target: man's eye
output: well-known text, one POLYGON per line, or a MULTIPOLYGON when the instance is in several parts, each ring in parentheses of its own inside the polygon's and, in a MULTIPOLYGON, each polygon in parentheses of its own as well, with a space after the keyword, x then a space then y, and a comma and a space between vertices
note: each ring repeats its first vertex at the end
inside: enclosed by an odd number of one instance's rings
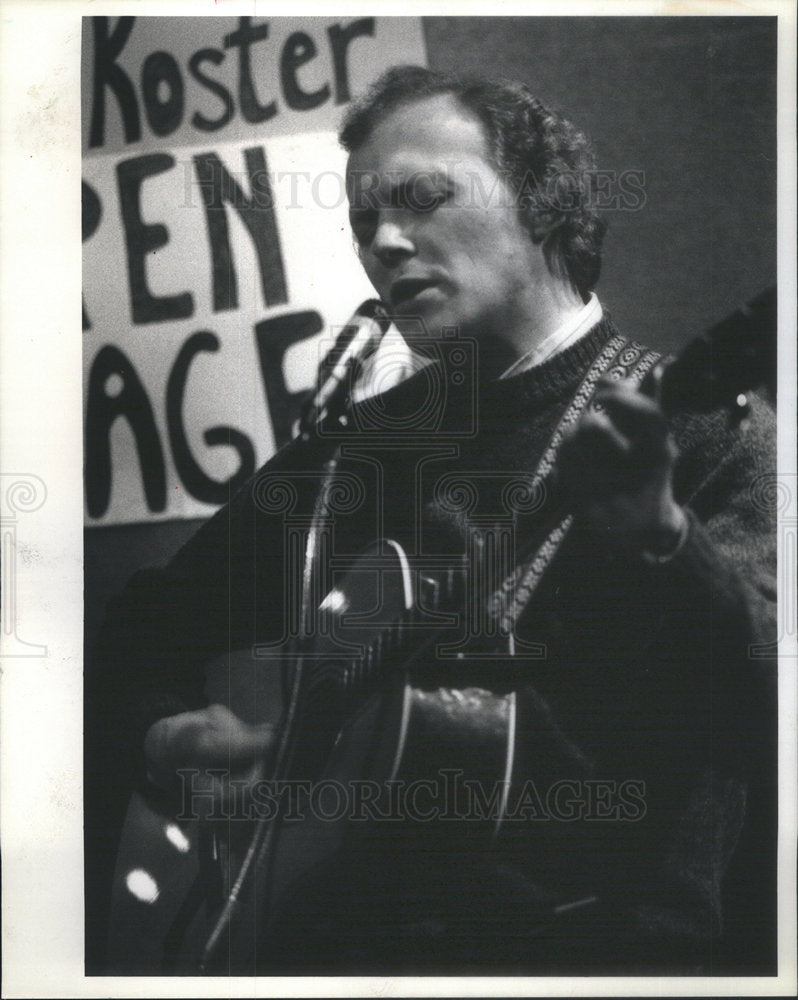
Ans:
POLYGON ((448 199, 448 192, 440 188, 434 188, 424 185, 409 187, 406 192, 407 207, 414 212, 421 213, 431 212, 445 203, 448 199))
POLYGON ((424 193, 415 209, 420 212, 430 212, 439 207, 447 201, 447 196, 446 192, 440 191, 431 191, 424 193))

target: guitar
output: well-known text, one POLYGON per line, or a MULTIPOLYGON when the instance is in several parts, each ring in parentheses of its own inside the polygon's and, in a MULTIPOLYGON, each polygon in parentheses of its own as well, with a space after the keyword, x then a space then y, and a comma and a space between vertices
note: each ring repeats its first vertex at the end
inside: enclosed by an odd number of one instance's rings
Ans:
MULTIPOLYGON (((230 707, 249 722, 253 701, 271 706, 283 736, 274 772, 249 822, 193 823, 133 800, 123 836, 113 888, 109 964, 115 972, 193 971, 252 974, 268 963, 268 944, 282 914, 318 871, 331 867, 347 853, 358 833, 349 808, 340 809, 336 789, 407 787, 454 770, 463 771, 494 807, 479 826, 478 839, 486 846, 499 835, 513 770, 516 707, 514 690, 495 692, 479 686, 444 686, 425 672, 425 653, 431 643, 443 641, 465 597, 465 566, 456 566, 439 573, 415 570, 397 541, 385 540, 367 549, 316 608, 318 626, 309 642, 289 657, 290 684, 277 658, 254 662, 251 651, 226 658, 210 672, 209 698, 220 701, 223 689, 240 687, 245 697, 230 707), (153 847, 151 858, 133 864, 130 859, 144 841, 153 847), (258 697, 252 696, 253 665, 257 665, 258 697)), ((757 385, 775 386, 775 337, 761 337, 761 329, 775 330, 775 291, 768 292, 689 345, 679 358, 652 371, 643 388, 657 393, 666 411, 678 407, 707 410, 726 405, 737 423, 746 416, 745 391, 757 385)), ((435 850, 435 827, 405 823, 407 834, 431 837, 419 850, 435 850)), ((562 906, 577 905, 586 900, 563 900, 562 906)))
MULTIPOLYGON (((109 961, 119 971, 217 970, 220 956, 224 972, 255 973, 254 961, 291 895, 316 872, 329 867, 350 845, 353 821, 379 816, 391 820, 403 844, 436 809, 456 815, 459 805, 450 799, 453 790, 473 796, 478 785, 479 801, 490 804, 476 837, 488 846, 501 825, 512 773, 515 729, 515 691, 498 694, 479 687, 445 687, 424 675, 423 651, 450 631, 462 600, 465 569, 452 566, 439 575, 413 569, 399 542, 386 540, 364 551, 320 603, 317 634, 302 649, 306 676, 298 685, 302 697, 293 726, 293 758, 280 777, 264 782, 254 802, 238 803, 239 814, 219 812, 202 826, 135 797, 129 811, 114 879, 109 961), (241 883, 233 913, 224 912, 237 877, 241 883), (141 861, 141 841, 153 845, 146 865, 141 861), (440 775, 440 787, 431 788, 429 778, 440 775), (131 869, 129 858, 135 853, 139 863, 131 869), (214 923, 220 926, 209 948, 214 923)), ((217 660, 209 669, 208 698, 225 701, 225 688, 239 692, 230 705, 238 715, 251 722, 253 700, 270 707, 272 719, 286 723, 287 701, 281 666, 272 656, 259 662, 249 650, 217 660), (251 689, 254 665, 261 676, 256 700, 251 689)), ((435 832, 424 822, 419 850, 439 849, 452 838, 451 821, 435 832)), ((203 801, 200 775, 189 775, 190 786, 203 801)), ((184 798, 182 813, 193 811, 184 798)))

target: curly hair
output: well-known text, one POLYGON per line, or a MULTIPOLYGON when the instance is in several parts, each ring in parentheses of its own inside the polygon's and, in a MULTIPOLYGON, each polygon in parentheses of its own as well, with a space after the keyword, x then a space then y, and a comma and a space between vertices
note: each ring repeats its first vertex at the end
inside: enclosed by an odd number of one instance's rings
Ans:
POLYGON ((396 108, 433 96, 449 93, 482 124, 491 163, 514 191, 522 218, 535 242, 542 242, 547 265, 553 273, 564 274, 584 297, 596 284, 600 275, 602 242, 607 225, 591 200, 589 173, 596 168, 592 147, 584 134, 537 99, 523 83, 442 74, 417 66, 397 66, 386 71, 347 111, 339 137, 343 149, 350 153, 366 143, 375 127, 396 108))

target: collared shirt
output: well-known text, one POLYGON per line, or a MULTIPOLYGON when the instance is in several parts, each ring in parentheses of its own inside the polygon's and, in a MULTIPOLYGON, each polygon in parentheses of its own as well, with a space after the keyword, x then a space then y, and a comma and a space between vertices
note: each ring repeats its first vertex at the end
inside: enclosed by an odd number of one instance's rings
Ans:
POLYGON ((502 379, 541 364, 574 343, 596 325, 603 317, 602 307, 595 293, 591 292, 588 300, 579 312, 560 326, 540 344, 511 364, 499 378, 502 379))
MULTIPOLYGON (((361 377, 352 394, 353 401, 357 402, 381 392, 385 391, 414 374, 430 363, 430 359, 415 354, 392 326, 384 337, 377 351, 365 363, 361 377)), ((499 378, 503 378, 519 373, 544 362, 575 342, 601 321, 603 314, 602 307, 595 293, 591 292, 588 301, 578 313, 560 326, 540 344, 514 362, 499 378)))

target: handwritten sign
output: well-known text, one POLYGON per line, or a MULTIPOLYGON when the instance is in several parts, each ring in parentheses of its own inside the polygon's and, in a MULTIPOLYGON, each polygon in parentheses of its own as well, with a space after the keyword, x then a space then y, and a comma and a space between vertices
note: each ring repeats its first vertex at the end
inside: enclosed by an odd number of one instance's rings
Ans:
POLYGON ((83 23, 83 294, 86 517, 91 525, 208 515, 288 438, 304 391, 312 385, 322 349, 363 299, 374 294, 357 261, 349 232, 344 184, 345 155, 337 145, 336 131, 348 103, 391 64, 426 62, 419 20, 407 18, 92 18, 83 23))

